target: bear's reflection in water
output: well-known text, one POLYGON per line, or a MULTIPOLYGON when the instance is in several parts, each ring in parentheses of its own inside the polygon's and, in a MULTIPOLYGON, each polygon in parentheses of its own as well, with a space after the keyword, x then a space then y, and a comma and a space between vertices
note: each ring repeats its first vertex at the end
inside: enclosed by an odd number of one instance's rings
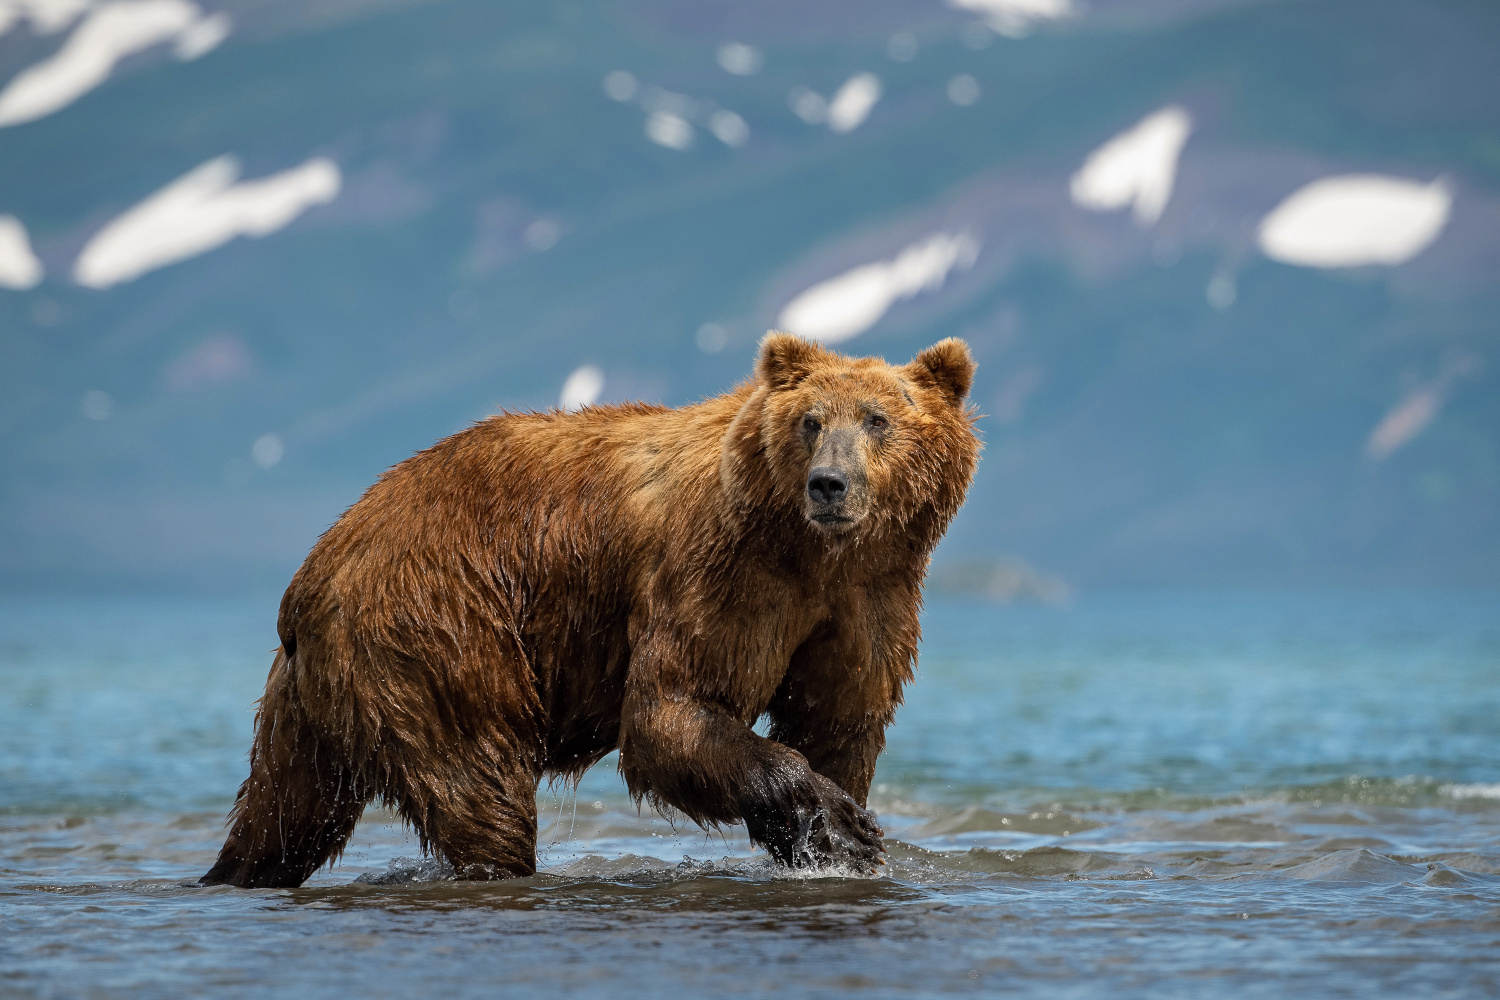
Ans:
POLYGON ((386 910, 460 908, 587 910, 597 908, 615 912, 648 911, 737 911, 777 914, 785 910, 839 906, 866 908, 917 902, 928 895, 922 888, 895 881, 857 876, 791 874, 768 859, 741 861, 700 862, 689 860, 672 867, 655 859, 611 859, 593 857, 569 866, 570 874, 544 872, 520 879, 480 883, 466 881, 356 882, 340 887, 305 887, 290 891, 288 899, 300 905, 344 907, 377 907, 386 910), (633 870, 620 872, 621 862, 635 863, 633 870), (586 872, 597 865, 602 871, 594 876, 586 872))

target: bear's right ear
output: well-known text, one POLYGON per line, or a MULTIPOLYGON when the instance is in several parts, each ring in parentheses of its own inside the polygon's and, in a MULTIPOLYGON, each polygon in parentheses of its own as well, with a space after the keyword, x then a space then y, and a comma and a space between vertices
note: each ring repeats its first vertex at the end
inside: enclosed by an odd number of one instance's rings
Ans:
POLYGON ((825 360, 828 352, 816 344, 789 333, 771 330, 762 339, 756 368, 758 380, 773 391, 791 388, 808 376, 816 365, 825 360))
POLYGON ((961 404, 970 390, 975 364, 967 344, 962 340, 950 337, 922 351, 904 368, 914 380, 937 388, 955 405, 961 404))

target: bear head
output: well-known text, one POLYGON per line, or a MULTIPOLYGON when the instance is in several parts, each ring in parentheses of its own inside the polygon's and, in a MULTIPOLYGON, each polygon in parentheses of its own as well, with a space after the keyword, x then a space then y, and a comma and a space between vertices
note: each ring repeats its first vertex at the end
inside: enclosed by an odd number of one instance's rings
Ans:
POLYGON ((935 533, 927 544, 934 544, 962 502, 977 462, 979 446, 967 400, 975 364, 964 341, 950 338, 925 349, 906 365, 893 366, 878 358, 851 358, 787 333, 772 331, 761 342, 752 392, 727 434, 721 470, 727 486, 762 509, 767 498, 789 518, 827 539, 858 536, 878 527, 914 528, 925 518, 935 533))

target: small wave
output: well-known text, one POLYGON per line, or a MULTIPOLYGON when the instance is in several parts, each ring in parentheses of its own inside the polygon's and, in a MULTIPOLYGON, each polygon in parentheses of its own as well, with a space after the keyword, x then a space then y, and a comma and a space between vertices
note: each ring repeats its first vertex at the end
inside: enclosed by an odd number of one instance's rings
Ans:
POLYGON ((589 854, 561 866, 547 869, 547 874, 568 878, 595 881, 636 880, 644 877, 659 878, 670 875, 682 867, 652 856, 627 853, 621 856, 611 858, 598 854, 589 854))
POLYGON ((1056 846, 1043 846, 1020 851, 975 847, 965 852, 936 851, 898 841, 887 841, 888 852, 897 876, 936 873, 947 875, 962 873, 982 875, 1005 874, 1033 877, 1080 876, 1084 874, 1099 878, 1154 877, 1154 873, 1133 859, 1107 852, 1074 850, 1056 846))
POLYGON ((1027 812, 999 812, 978 806, 970 806, 953 815, 934 818, 910 833, 915 836, 925 837, 977 832, 1012 832, 1066 836, 1080 832, 1100 828, 1103 824, 1086 818, 1076 813, 1058 808, 1034 809, 1027 812))
POLYGON ((1304 863, 1281 869, 1280 874, 1312 881, 1375 883, 1392 884, 1417 878, 1417 868, 1362 848, 1338 851, 1304 863))
POLYGON ((1003 797, 995 796, 978 803, 936 803, 926 798, 921 788, 879 784, 872 793, 871 805, 879 814, 922 819, 937 832, 976 832, 986 828, 994 832, 1060 833, 1065 828, 1075 833, 1109 821, 1112 814, 1162 811, 1187 814, 1226 807, 1276 804, 1419 807, 1448 805, 1456 798, 1500 800, 1500 784, 1461 784, 1421 775, 1391 777, 1351 774, 1340 778, 1218 792, 1194 792, 1162 788, 1120 790, 1080 787, 1065 789, 1015 789, 1003 797))
POLYGON ((452 866, 443 858, 413 858, 399 857, 388 862, 386 873, 364 873, 353 880, 355 884, 389 885, 414 884, 454 880, 456 874, 452 866))
POLYGON ((1203 843, 1278 844, 1303 839, 1300 835, 1280 825, 1241 815, 1212 817, 1205 822, 1201 820, 1182 822, 1176 817, 1154 818, 1135 831, 1137 836, 1147 840, 1203 843))
POLYGON ((1462 872, 1439 862, 1435 862, 1427 864, 1428 872, 1420 881, 1421 884, 1445 888, 1469 888, 1478 886, 1482 884, 1482 880, 1469 873, 1462 872))
POLYGON ((1331 852, 1354 849, 1365 849, 1378 853, 1390 853, 1393 849, 1393 845, 1385 839, 1372 837, 1331 837, 1321 841, 1316 845, 1319 850, 1331 852))
POLYGON ((143 894, 173 894, 185 888, 196 888, 195 883, 187 883, 180 880, 156 879, 134 879, 115 882, 86 882, 66 884, 50 883, 16 883, 14 888, 21 891, 67 896, 85 896, 124 891, 143 894))
POLYGON ((1463 799, 1491 799, 1500 800, 1500 783, 1448 784, 1441 786, 1440 792, 1452 798, 1463 799))
POLYGON ((1446 851, 1420 857, 1402 858, 1406 860, 1430 865, 1439 864, 1469 873, 1488 875, 1500 875, 1500 859, 1494 856, 1465 851, 1446 851))

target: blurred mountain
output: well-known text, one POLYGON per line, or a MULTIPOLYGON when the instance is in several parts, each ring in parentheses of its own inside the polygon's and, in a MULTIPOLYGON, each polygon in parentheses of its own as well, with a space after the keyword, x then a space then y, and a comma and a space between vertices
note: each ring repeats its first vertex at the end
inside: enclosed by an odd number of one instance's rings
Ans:
MULTIPOLYGON (((877 301, 876 320, 838 347, 902 360, 944 335, 967 337, 981 364, 974 391, 987 444, 979 479, 937 563, 1017 559, 1082 587, 1112 583, 1500 585, 1500 281, 1500 7, 1488 2, 1116 0, 1091 4, 669 0, 587 3, 204 0, 170 39, 119 56, 105 79, 56 112, 0 128, 0 215, 16 219, 46 276, 0 289, 0 587, 236 587, 285 581, 319 532, 385 467, 495 409, 555 406, 570 372, 595 365, 605 401, 638 398, 680 405, 724 390, 749 372, 756 340, 807 289, 878 261, 890 270, 948 246, 940 266, 877 301), (1442 186, 1453 208, 1435 241, 1403 264, 1324 268, 1276 263, 1257 248, 1258 223, 1297 188, 1323 177, 1372 173, 1442 186), (1093 211, 1070 192, 1070 178, 1100 145, 1168 106, 1192 121, 1161 211, 1093 211), (243 236, 131 277, 107 262, 106 236, 122 215, 179 179, 243 236), (296 177, 314 186, 293 208, 258 179, 296 177)), ((59 55, 105 5, 78 0, 61 29, 0 9, 0 85, 59 55)), ((116 228, 115 256, 146 252, 146 229, 116 228)))

